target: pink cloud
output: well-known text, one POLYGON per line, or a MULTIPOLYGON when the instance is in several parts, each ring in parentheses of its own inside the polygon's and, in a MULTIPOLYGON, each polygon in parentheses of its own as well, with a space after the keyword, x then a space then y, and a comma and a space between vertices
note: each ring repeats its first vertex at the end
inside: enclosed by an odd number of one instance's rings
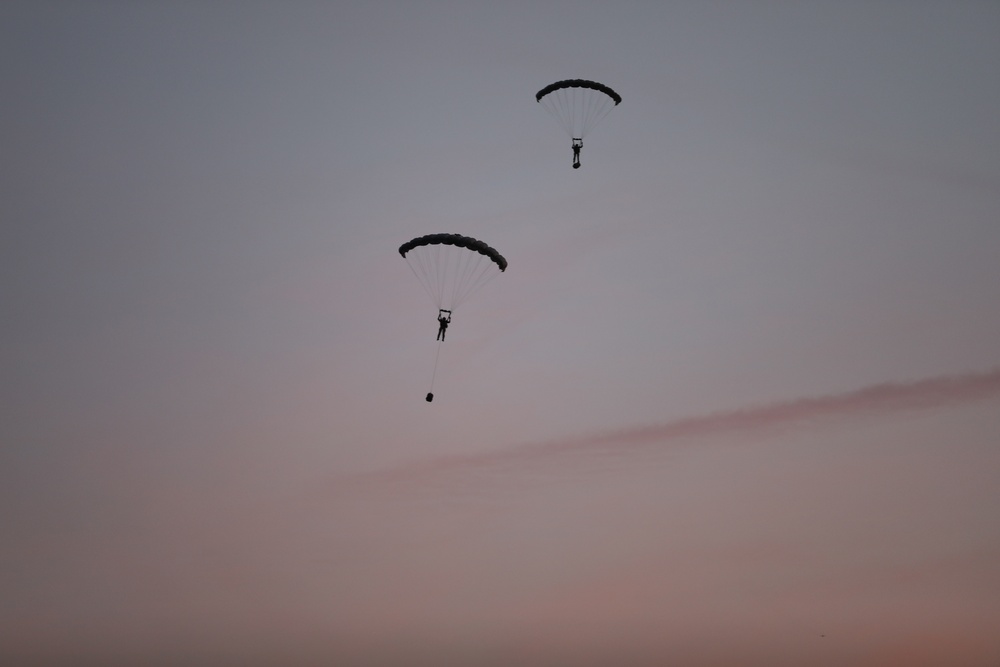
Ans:
POLYGON ((887 382, 835 395, 802 398, 771 404, 684 418, 665 423, 590 435, 573 436, 560 440, 518 445, 498 451, 440 458, 404 467, 351 476, 355 482, 399 479, 472 466, 483 466, 583 450, 613 448, 616 452, 626 448, 656 443, 675 442, 690 438, 733 433, 765 433, 838 420, 885 416, 906 411, 917 411, 972 402, 1000 396, 1000 367, 985 372, 933 377, 910 382, 887 382))

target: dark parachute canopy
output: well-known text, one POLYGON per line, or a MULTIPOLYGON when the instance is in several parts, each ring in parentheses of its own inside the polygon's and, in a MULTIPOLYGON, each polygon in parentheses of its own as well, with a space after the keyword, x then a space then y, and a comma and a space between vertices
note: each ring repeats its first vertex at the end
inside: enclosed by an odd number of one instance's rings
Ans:
POLYGON ((548 85, 536 94, 536 101, 540 101, 542 97, 557 90, 576 87, 583 88, 589 88, 603 92, 609 96, 614 100, 615 105, 619 104, 622 100, 620 96, 614 90, 607 86, 598 82, 580 79, 568 79, 548 85))
POLYGON ((621 96, 611 88, 599 82, 581 79, 569 79, 550 84, 536 93, 536 101, 544 106, 564 128, 572 139, 581 139, 622 100, 621 96))
POLYGON ((401 245, 399 251, 429 295, 438 309, 453 310, 492 279, 507 269, 507 261, 502 255, 483 241, 458 234, 440 233, 417 237, 401 245))

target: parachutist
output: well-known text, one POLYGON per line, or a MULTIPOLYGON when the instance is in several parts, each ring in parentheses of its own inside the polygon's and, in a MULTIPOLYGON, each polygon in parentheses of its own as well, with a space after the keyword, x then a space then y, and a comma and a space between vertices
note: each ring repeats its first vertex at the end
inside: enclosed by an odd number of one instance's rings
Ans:
POLYGON ((439 327, 437 338, 436 340, 444 341, 447 328, 451 320, 451 311, 449 310, 440 309, 438 317, 439 327), (446 312, 448 316, 444 316, 446 312))
POLYGON ((535 96, 537 102, 557 120, 572 140, 573 156, 573 168, 577 170, 580 166, 580 150, 582 146, 582 139, 587 136, 589 131, 615 107, 621 103, 622 99, 618 93, 602 83, 580 79, 568 79, 553 83, 539 90, 535 96))
MULTIPOLYGON (((453 233, 437 233, 417 237, 401 245, 397 251, 407 262, 416 277, 438 308, 438 341, 443 341, 452 316, 452 309, 491 280, 505 271, 508 265, 506 259, 493 248, 481 240, 453 233)), ((435 347, 434 360, 426 401, 433 401, 433 390, 442 344, 435 347)))

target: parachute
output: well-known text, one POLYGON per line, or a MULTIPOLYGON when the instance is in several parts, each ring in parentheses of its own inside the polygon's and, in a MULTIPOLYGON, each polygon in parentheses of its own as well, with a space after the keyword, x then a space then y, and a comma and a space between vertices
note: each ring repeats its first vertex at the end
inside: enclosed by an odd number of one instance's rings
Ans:
POLYGON ((482 241, 457 234, 440 233, 418 237, 400 246, 399 251, 439 310, 452 311, 487 283, 506 269, 508 261, 494 249, 482 241))
MULTIPOLYGON (((452 311, 508 267, 506 259, 483 241, 457 234, 439 233, 414 238, 399 247, 399 253, 404 258, 438 310, 438 323, 447 312, 447 323, 451 321, 452 311)), ((435 358, 430 389, 426 397, 427 403, 433 400, 433 386, 440 350, 439 344, 435 358)), ((443 342, 448 323, 440 324, 438 340, 443 342)))
POLYGON ((575 169, 580 167, 579 155, 582 144, 582 140, 593 127, 621 102, 622 98, 611 88, 601 83, 580 79, 571 79, 553 83, 538 91, 535 98, 559 123, 571 138, 575 169))

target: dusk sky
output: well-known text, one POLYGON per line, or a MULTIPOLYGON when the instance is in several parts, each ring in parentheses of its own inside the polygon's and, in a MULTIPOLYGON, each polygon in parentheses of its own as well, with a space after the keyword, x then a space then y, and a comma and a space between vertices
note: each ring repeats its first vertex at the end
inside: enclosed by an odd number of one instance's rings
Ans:
POLYGON ((0 9, 0 657, 2 665, 545 666, 996 667, 1000 653, 1000 3, 983 1, 385 2, 59 2, 7 0, 0 9), (437 310, 397 250, 411 238, 443 231, 481 239, 507 257, 508 269, 456 309, 445 343, 435 342, 437 310), (580 169, 573 169, 569 137, 534 98, 544 85, 574 77, 606 83, 624 99, 585 139, 580 169), (438 352, 433 402, 424 401, 438 352))

